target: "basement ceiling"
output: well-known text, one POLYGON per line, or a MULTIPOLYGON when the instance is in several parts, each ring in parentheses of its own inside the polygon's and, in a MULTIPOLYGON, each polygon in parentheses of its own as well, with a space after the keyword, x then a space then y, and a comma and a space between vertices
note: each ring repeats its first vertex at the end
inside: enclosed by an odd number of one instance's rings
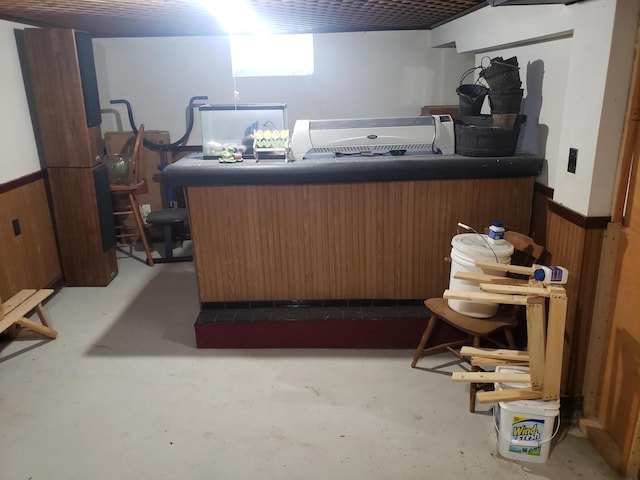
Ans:
MULTIPOLYGON (((0 19, 39 26, 70 28, 87 32, 95 37, 181 36, 226 34, 198 0, 0 0, 0 19)), ((486 0, 245 0, 253 11, 277 33, 317 33, 398 30, 428 30, 486 5, 486 0)), ((225 0, 232 3, 238 0, 225 0)))

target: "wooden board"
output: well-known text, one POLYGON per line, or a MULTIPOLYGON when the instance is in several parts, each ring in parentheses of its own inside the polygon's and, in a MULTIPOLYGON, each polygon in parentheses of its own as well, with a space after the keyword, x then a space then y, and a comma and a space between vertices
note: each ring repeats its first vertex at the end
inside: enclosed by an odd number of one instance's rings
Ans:
POLYGON ((482 348, 465 346, 461 348, 460 354, 464 356, 473 356, 489 358, 493 358, 501 360, 509 360, 523 362, 529 362, 529 356, 528 352, 516 350, 482 348))
POLYGON ((504 360, 492 358, 482 357, 471 357, 471 365, 474 366, 528 366, 528 361, 520 361, 504 360))
POLYGON ((560 365, 563 354, 564 336, 566 322, 567 300, 564 288, 552 288, 552 293, 549 302, 549 307, 546 344, 545 357, 543 393, 543 400, 549 400, 556 399, 560 397, 561 377, 562 370, 557 367, 560 365))
POLYGON ((476 261, 476 266, 489 271, 499 271, 507 273, 509 272, 511 273, 523 275, 532 275, 535 271, 535 267, 529 267, 514 265, 506 264, 502 264, 490 262, 476 261))
POLYGON ((533 287, 521 285, 507 285, 491 284, 481 283, 479 286, 483 291, 491 293, 496 293, 514 295, 512 294, 527 295, 533 295, 545 297, 550 296, 546 287, 533 287))
POLYGON ((443 298, 448 299, 453 299, 474 301, 503 304, 516 305, 527 305, 527 297, 520 295, 512 295, 483 292, 461 291, 454 291, 446 289, 443 294, 443 298))
POLYGON ((454 279, 466 280, 470 281, 490 283, 489 282, 506 280, 506 277, 484 274, 473 272, 461 271, 457 271, 454 275, 454 279))
POLYGON ((516 388, 512 389, 508 389, 496 391, 488 391, 478 392, 476 398, 477 402, 482 403, 493 403, 509 401, 528 400, 540 399, 542 397, 542 393, 539 389, 531 388, 516 388))
POLYGON ((496 382, 503 383, 520 383, 527 384, 531 383, 531 376, 526 373, 514 373, 492 372, 454 372, 451 377, 452 381, 456 382, 479 383, 492 383, 496 382))
POLYGON ((544 297, 535 297, 530 299, 526 307, 527 325, 527 337, 529 357, 529 362, 531 377, 531 382, 533 386, 542 386, 544 381, 545 367, 546 331, 546 306, 544 297))

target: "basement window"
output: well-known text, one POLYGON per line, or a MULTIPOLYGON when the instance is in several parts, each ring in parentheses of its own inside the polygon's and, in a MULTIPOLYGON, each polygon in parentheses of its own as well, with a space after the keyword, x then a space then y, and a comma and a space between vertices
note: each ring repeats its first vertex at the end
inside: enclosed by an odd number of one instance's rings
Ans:
POLYGON ((232 36, 230 40, 233 75, 239 77, 291 76, 305 76, 314 75, 313 34, 299 34, 297 35, 278 35, 232 36))

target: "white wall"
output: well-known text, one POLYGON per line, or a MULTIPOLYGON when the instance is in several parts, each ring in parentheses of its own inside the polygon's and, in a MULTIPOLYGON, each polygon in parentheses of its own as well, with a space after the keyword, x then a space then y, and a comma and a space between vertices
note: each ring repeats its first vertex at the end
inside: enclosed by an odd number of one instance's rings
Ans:
MULTIPOLYGON (((314 35, 315 75, 307 77, 241 78, 236 79, 236 88, 240 93, 240 103, 286 103, 290 128, 297 119, 419 115, 421 106, 428 104, 458 104, 455 88, 461 73, 473 64, 473 54, 459 54, 452 48, 428 48, 429 31, 404 31, 400 32, 379 32, 324 34, 314 35)), ((227 37, 175 37, 165 38, 93 39, 102 109, 110 109, 109 100, 123 97, 132 103, 136 123, 145 123, 145 128, 170 131, 172 141, 177 140, 185 131, 185 108, 190 96, 207 95, 210 103, 233 103, 234 86, 227 37)), ((103 132, 120 129, 114 112, 103 112, 103 132)), ((198 122, 188 144, 202 144, 198 122)), ((117 107, 124 129, 129 129, 124 108, 117 107)))
MULTIPOLYGON (((542 172, 538 180, 546 185, 556 186, 557 166, 560 162, 555 160, 560 148, 561 129, 556 126, 562 123, 563 111, 562 107, 566 94, 569 58, 572 46, 573 37, 564 37, 543 42, 538 44, 480 53, 476 55, 476 65, 487 64, 489 58, 501 57, 505 59, 516 56, 520 67, 520 74, 524 89, 521 111, 528 118, 522 126, 517 150, 541 155, 545 160, 542 172)), ((487 98, 484 105, 483 113, 490 113, 489 102, 487 98)))
POLYGON ((0 144, 2 148, 0 155, 0 184, 40 170, 40 164, 27 102, 23 79, 17 52, 14 29, 22 29, 27 26, 0 20, 0 73, 0 91, 2 95, 0 102, 0 144))
MULTIPOLYGON (((584 215, 593 216, 609 216, 617 166, 618 153, 626 105, 640 3, 636 0, 588 0, 570 5, 510 6, 481 9, 432 31, 431 45, 436 46, 455 42, 459 52, 476 52, 476 59, 484 55, 518 56, 526 96, 528 92, 526 64, 537 61, 544 63, 540 124, 548 126, 547 142, 537 148, 546 155, 547 165, 540 180, 555 189, 554 200, 584 215), (570 146, 579 150, 576 174, 567 173, 568 154, 570 146)), ((532 124, 528 122, 525 133, 530 137, 522 140, 522 146, 533 150, 539 133, 531 130, 532 124)))

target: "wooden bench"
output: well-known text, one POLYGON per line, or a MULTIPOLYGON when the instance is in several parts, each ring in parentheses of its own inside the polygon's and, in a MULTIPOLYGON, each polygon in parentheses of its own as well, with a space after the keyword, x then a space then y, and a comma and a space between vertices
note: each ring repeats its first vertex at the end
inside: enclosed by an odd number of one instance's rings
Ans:
POLYGON ((42 302, 55 291, 51 289, 43 289, 39 290, 31 289, 25 289, 16 294, 4 303, 0 302, 0 333, 8 330, 10 335, 15 336, 18 325, 19 326, 55 340, 58 332, 51 328, 47 317, 42 307, 42 302), (34 309, 39 317, 41 323, 37 323, 24 317, 34 309))

